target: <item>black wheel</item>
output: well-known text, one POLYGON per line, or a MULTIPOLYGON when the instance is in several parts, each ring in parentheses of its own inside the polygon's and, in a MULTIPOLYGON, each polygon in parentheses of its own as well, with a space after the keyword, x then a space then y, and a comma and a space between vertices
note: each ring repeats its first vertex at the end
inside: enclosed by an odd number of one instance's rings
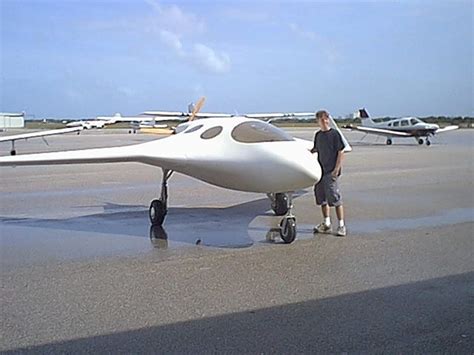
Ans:
POLYGON ((10 153, 11 156, 15 156, 16 154, 16 150, 11 150, 10 153))
POLYGON ((289 208, 288 203, 288 196, 284 193, 276 193, 275 196, 275 200, 272 204, 272 209, 277 216, 282 216, 286 214, 287 214, 289 208))
POLYGON ((296 221, 294 217, 285 217, 280 223, 280 235, 283 241, 288 244, 293 242, 295 240, 296 236, 296 221))
POLYGON ((418 142, 421 146, 423 144, 423 140, 420 138, 419 140, 418 138, 418 142))
POLYGON ((160 226, 162 225, 164 220, 167 213, 167 210, 165 204, 160 200, 153 200, 151 203, 149 210, 149 215, 151 224, 160 226))
POLYGON ((427 138, 426 143, 426 145, 429 146, 431 145, 431 143, 427 138))
POLYGON ((391 139, 387 139, 386 143, 387 145, 391 145, 392 144, 392 140, 391 139))

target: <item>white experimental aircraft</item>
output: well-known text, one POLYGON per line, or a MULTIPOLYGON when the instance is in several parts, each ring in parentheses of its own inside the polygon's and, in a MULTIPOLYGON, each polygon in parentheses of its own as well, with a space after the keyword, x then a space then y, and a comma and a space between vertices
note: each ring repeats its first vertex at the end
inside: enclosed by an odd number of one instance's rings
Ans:
POLYGON ((460 127, 453 125, 441 128, 436 124, 430 124, 423 121, 416 117, 405 117, 392 119, 388 118, 380 118, 372 120, 365 109, 360 109, 358 112, 357 117, 361 118, 362 126, 354 126, 350 125, 343 127, 352 130, 360 131, 369 134, 373 134, 387 137, 386 144, 391 146, 393 137, 398 137, 402 138, 413 137, 420 145, 424 143, 422 137, 426 137, 425 141, 427 146, 431 145, 429 137, 439 133, 455 130, 460 127))
POLYGON ((214 185, 233 190, 267 194, 271 201, 275 214, 284 216, 280 223, 280 235, 285 243, 291 243, 296 238, 296 219, 292 212, 292 192, 311 186, 321 178, 321 169, 315 156, 309 152, 314 142, 294 138, 281 129, 263 121, 244 117, 195 119, 199 106, 192 113, 188 122, 180 124, 177 128, 176 133, 165 138, 128 146, 21 155, 13 157, 0 157, 0 166, 103 163, 136 162, 159 167, 163 170, 160 198, 152 201, 149 210, 149 216, 152 226, 161 226, 166 216, 168 195, 167 182, 174 171, 190 176, 214 185))

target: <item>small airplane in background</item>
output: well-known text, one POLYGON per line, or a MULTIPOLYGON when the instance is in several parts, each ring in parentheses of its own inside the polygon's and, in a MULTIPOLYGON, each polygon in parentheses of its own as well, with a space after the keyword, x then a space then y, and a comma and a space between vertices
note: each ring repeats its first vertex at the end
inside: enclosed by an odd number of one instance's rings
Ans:
POLYGON ((114 124, 116 123, 115 119, 107 119, 109 120, 101 119, 96 119, 92 120, 82 120, 72 121, 66 124, 66 127, 81 127, 84 129, 91 129, 95 128, 98 129, 102 129, 107 125, 114 124))
POLYGON ((394 142, 391 140, 395 137, 406 138, 413 137, 420 145, 424 143, 422 137, 426 137, 425 142, 427 146, 431 145, 429 138, 439 133, 455 130, 460 127, 453 125, 441 128, 436 124, 430 124, 423 121, 416 117, 388 118, 381 118, 371 119, 364 108, 359 110, 356 116, 361 119, 362 126, 347 125, 342 128, 359 131, 368 134, 372 134, 387 137, 386 144, 390 145, 394 142))
MULTIPOLYGON (((296 219, 292 212, 292 192, 314 185, 321 177, 321 169, 315 156, 309 152, 314 142, 294 138, 282 129, 264 121, 243 116, 237 116, 227 119, 220 117, 194 120, 204 100, 201 100, 190 115, 188 121, 177 126, 176 133, 167 137, 144 143, 126 146, 22 155, 14 157, 0 157, 0 166, 102 163, 136 162, 161 167, 162 177, 160 198, 152 201, 149 208, 149 217, 152 225, 150 232, 161 227, 167 214, 168 190, 167 184, 174 171, 190 176, 210 184, 233 190, 267 194, 271 202, 271 206, 276 215, 283 216, 280 225, 280 236, 285 243, 292 243, 296 237, 296 219)), ((265 118, 272 119, 271 114, 265 118)))

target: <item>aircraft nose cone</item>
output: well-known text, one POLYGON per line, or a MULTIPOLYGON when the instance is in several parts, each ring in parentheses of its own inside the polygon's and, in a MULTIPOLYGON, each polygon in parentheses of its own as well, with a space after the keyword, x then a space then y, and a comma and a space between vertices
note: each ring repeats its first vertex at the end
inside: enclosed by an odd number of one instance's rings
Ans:
MULTIPOLYGON (((299 186, 298 188, 308 187, 319 181, 321 177, 321 169, 317 159, 317 154, 312 154, 306 149, 297 149, 290 154, 286 156, 286 163, 288 166, 288 171, 290 171, 293 179, 299 186)), ((288 154, 288 150, 284 153, 288 154)))
POLYGON ((308 152, 310 154, 304 154, 300 155, 296 161, 298 165, 299 170, 307 176, 311 180, 315 183, 319 181, 321 177, 321 169, 319 164, 317 160, 317 155, 314 155, 308 152))

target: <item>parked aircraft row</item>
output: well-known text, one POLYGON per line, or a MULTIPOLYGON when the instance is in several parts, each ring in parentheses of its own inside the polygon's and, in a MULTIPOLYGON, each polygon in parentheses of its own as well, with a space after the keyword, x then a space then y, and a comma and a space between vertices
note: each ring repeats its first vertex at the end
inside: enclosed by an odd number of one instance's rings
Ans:
MULTIPOLYGON (((152 201, 149 208, 149 216, 152 227, 161 228, 168 211, 168 181, 175 171, 224 188, 247 192, 266 193, 271 202, 271 207, 276 215, 283 216, 280 225, 280 236, 285 243, 292 243, 296 236, 296 219, 292 212, 292 192, 314 185, 321 177, 321 169, 315 156, 309 152, 314 142, 295 138, 283 130, 269 123, 270 120, 292 117, 314 117, 314 113, 272 113, 250 114, 237 116, 218 113, 198 113, 204 102, 202 98, 190 113, 165 111, 146 111, 142 123, 150 121, 150 115, 155 125, 157 120, 167 120, 181 116, 186 122, 179 124, 168 137, 134 145, 125 146, 0 157, 0 166, 106 163, 135 162, 156 166, 163 170, 160 197, 152 201)), ((386 128, 372 127, 379 124, 369 119, 366 110, 359 110, 363 125, 358 127, 349 127, 363 132, 385 135, 389 137, 415 137, 428 136, 455 128, 440 130, 438 126, 427 124, 415 118, 402 118, 380 123, 387 124, 386 128)), ((351 151, 351 147, 331 117, 331 127, 339 131, 344 142, 346 151, 351 151)), ((75 129, 85 129, 81 126, 57 130, 56 134, 67 133, 75 129)), ((122 120, 121 116, 114 115, 115 122, 122 120)), ((34 137, 30 134, 25 137, 34 137)))

